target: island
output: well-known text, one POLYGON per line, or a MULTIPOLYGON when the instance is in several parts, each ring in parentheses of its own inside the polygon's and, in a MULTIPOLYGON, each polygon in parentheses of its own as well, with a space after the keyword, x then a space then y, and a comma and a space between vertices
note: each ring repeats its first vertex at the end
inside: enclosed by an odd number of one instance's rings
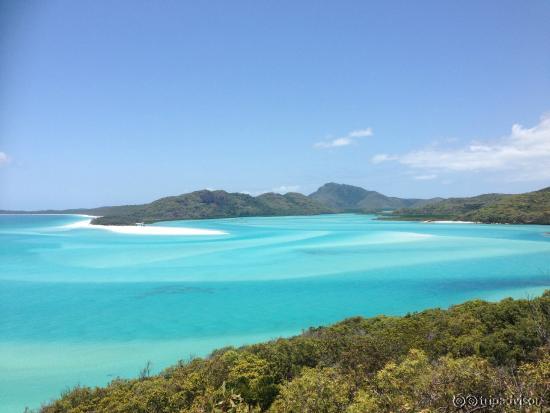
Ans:
POLYGON ((537 224, 550 224, 550 187, 536 191, 522 194, 485 194, 473 197, 447 198, 436 197, 428 199, 390 197, 376 191, 370 191, 360 187, 332 182, 325 184, 309 195, 293 192, 282 194, 272 192, 254 196, 248 194, 221 190, 201 190, 175 196, 164 197, 147 204, 112 206, 58 210, 28 211, 0 211, 0 213, 85 214, 93 216, 92 225, 141 225, 164 221, 267 216, 303 216, 324 214, 345 213, 378 214, 378 219, 387 220, 444 221, 467 221, 484 223, 537 224))

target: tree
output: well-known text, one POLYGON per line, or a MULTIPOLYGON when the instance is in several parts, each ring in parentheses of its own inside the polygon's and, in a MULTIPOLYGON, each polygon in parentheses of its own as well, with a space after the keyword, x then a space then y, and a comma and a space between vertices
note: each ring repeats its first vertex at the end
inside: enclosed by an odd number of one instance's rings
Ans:
POLYGON ((304 368, 303 372, 298 378, 286 383, 281 387, 279 396, 270 408, 269 412, 274 413, 339 413, 344 412, 351 400, 351 387, 347 380, 333 368, 316 369, 308 368, 304 368))

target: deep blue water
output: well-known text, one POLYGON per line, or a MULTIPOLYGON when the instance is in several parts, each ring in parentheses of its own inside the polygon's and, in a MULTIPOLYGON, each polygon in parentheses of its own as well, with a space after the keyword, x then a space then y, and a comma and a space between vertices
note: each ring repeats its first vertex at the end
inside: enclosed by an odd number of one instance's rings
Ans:
POLYGON ((114 377, 133 377, 150 359, 157 370, 193 355, 204 355, 216 347, 254 342, 298 333, 309 326, 327 324, 353 315, 399 314, 436 306, 445 307, 471 298, 496 299, 540 294, 550 286, 550 227, 540 226, 436 224, 376 221, 370 216, 345 214, 308 217, 249 218, 162 223, 157 225, 226 230, 227 235, 181 236, 123 235, 100 229, 66 227, 85 218, 77 216, 0 216, 0 408, 0 412, 18 412, 55 397, 68 386, 105 384, 114 377))

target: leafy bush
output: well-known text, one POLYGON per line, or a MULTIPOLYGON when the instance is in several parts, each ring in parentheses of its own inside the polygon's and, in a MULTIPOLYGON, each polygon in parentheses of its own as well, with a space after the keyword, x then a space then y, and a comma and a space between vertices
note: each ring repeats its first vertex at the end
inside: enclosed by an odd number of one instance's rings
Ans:
MULTIPOLYGON (((115 380, 105 387, 77 387, 41 409, 41 413, 141 413, 204 412, 340 413, 457 411, 453 406, 453 395, 507 396, 513 394, 545 399, 547 404, 550 393, 550 290, 534 300, 506 300, 496 303, 475 300, 443 310, 433 309, 400 317, 351 318, 328 327, 311 328, 299 336, 238 348, 226 348, 214 352, 207 358, 181 362, 152 377, 146 375, 134 380, 115 380)), ((520 411, 506 406, 496 406, 492 411, 520 411)), ((534 408, 524 407, 522 411, 544 411, 534 408)))

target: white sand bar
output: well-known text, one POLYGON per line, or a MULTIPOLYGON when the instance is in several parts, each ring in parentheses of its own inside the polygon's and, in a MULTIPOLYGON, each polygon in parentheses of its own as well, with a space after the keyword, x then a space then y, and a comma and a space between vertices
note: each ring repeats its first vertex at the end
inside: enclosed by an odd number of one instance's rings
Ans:
POLYGON ((456 221, 444 220, 441 220, 437 221, 423 221, 423 223, 427 223, 444 224, 475 224, 475 222, 467 221, 456 221))
POLYGON ((227 232, 216 230, 181 227, 153 226, 144 225, 142 226, 127 225, 123 226, 113 225, 91 225, 91 219, 81 221, 66 225, 65 228, 75 229, 80 228, 107 230, 113 232, 124 234, 141 235, 177 235, 182 236, 205 235, 226 235, 227 232))

